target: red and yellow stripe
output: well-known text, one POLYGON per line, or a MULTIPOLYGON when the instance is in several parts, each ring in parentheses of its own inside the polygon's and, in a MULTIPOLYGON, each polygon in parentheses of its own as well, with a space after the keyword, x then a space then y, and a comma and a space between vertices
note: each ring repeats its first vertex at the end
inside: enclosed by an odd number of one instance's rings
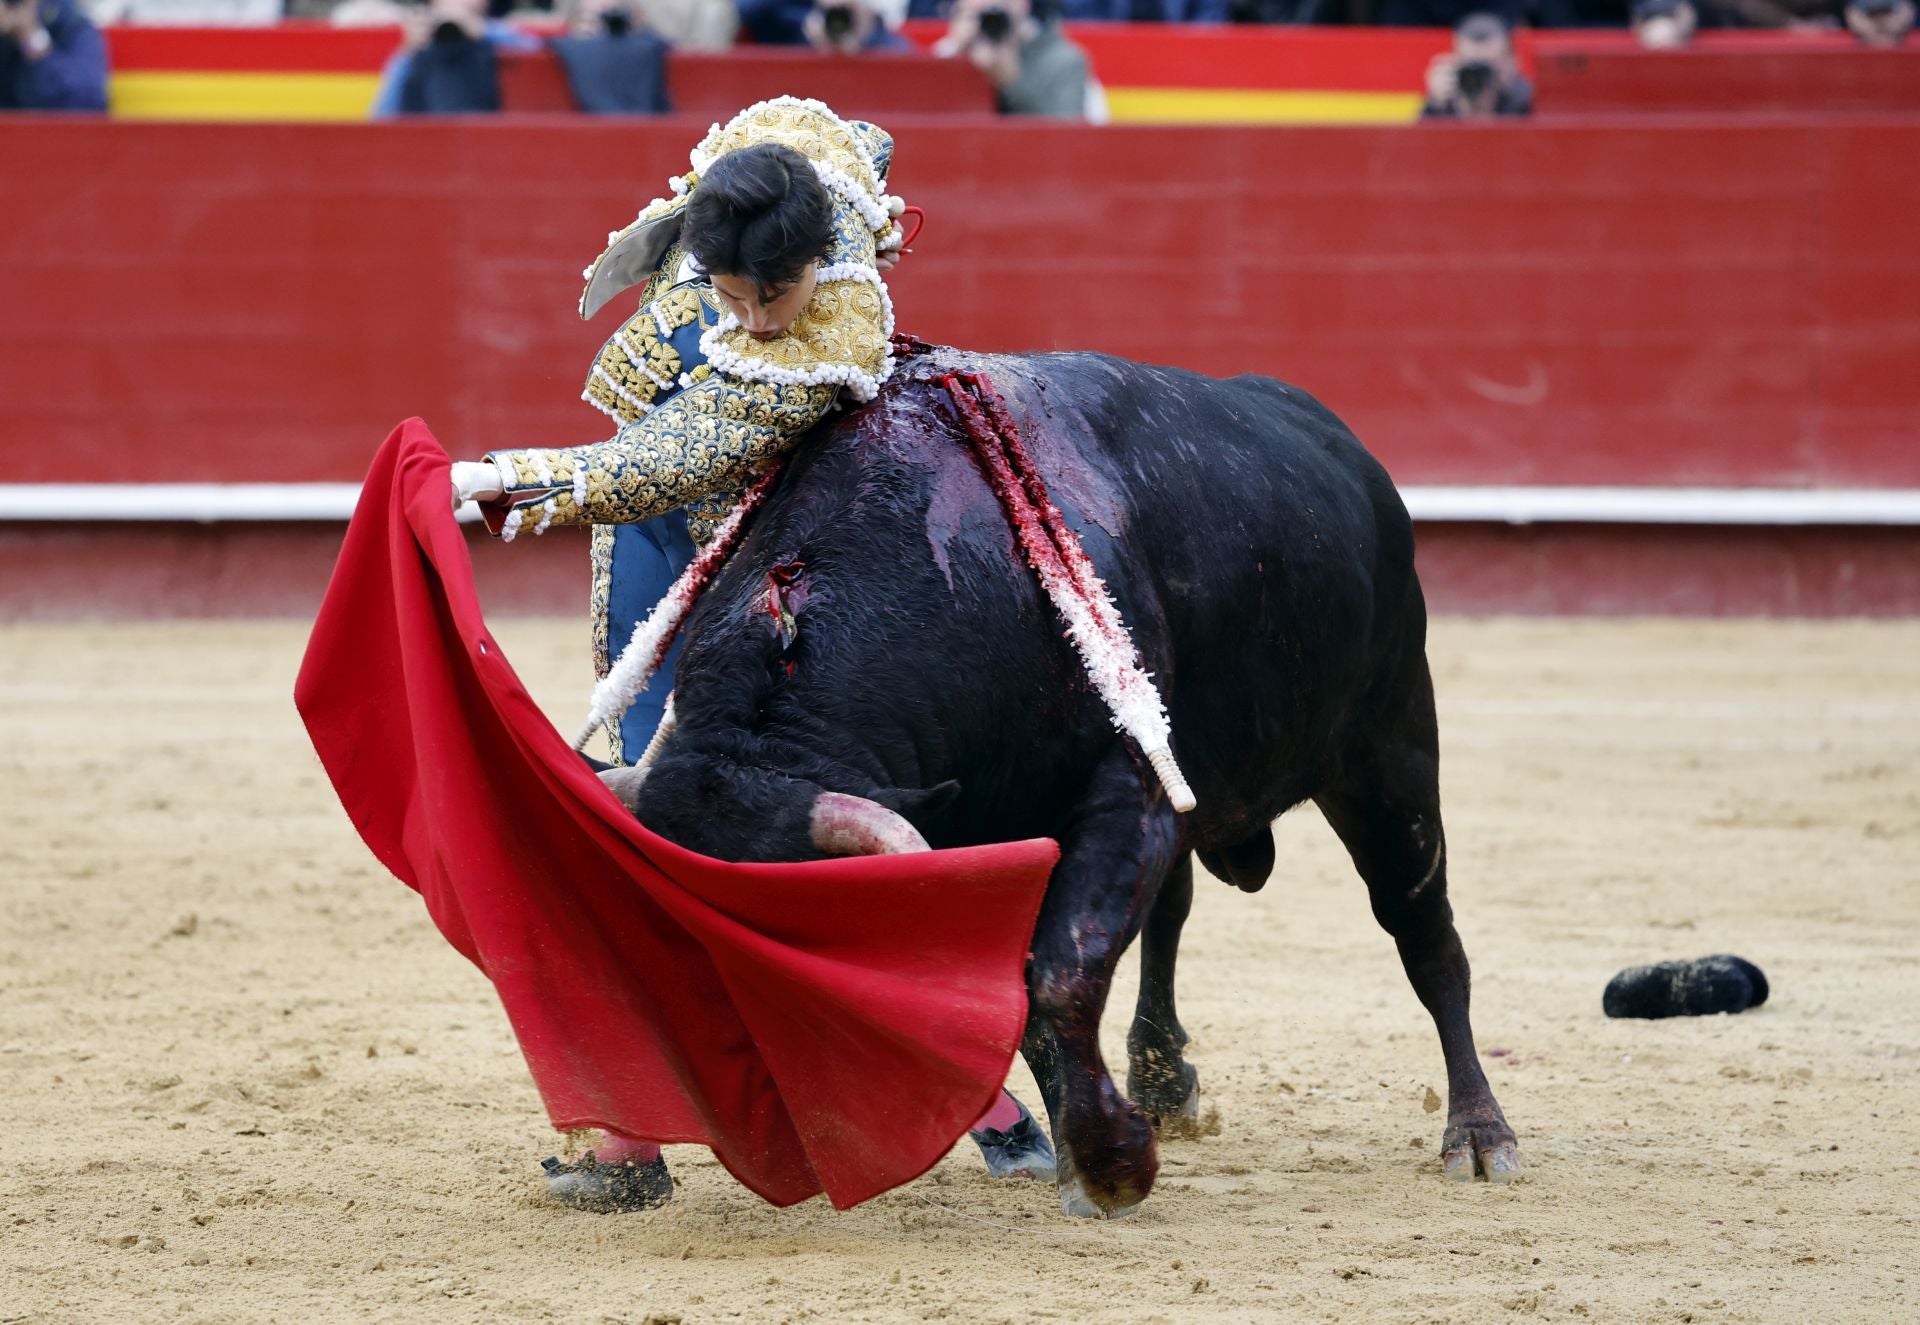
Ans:
POLYGON ((319 23, 289 22, 272 27, 244 29, 109 28, 109 109, 114 116, 133 119, 361 121, 369 117, 383 67, 400 43, 394 28, 334 28, 319 23))
MULTIPOLYGON (((1449 40, 1444 32, 1401 29, 1265 29, 1113 24, 1072 25, 1071 34, 1088 52, 1116 123, 1404 123, 1417 118, 1427 63, 1449 40)), ((110 111, 126 119, 359 120, 369 117, 383 67, 400 43, 394 28, 335 28, 307 21, 255 29, 110 28, 110 111)), ((939 23, 911 23, 907 34, 927 46, 944 31, 939 23)))

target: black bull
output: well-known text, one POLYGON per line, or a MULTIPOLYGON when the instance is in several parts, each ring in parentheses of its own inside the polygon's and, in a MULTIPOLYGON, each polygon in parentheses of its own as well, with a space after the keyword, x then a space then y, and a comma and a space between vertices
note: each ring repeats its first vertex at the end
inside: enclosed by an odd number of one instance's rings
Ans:
POLYGON ((866 798, 899 813, 936 848, 1051 835, 1063 848, 1033 936, 1025 1055, 1043 1092, 1059 1154, 1062 1205, 1072 1214, 1121 1214, 1147 1196, 1158 1168, 1151 1120, 1191 1111, 1198 1096, 1173 998, 1177 943, 1192 900, 1194 853, 1213 874, 1253 892, 1273 866, 1272 820, 1312 798, 1345 844, 1440 1036, 1451 1092, 1442 1163, 1450 1177, 1506 1179, 1518 1170, 1514 1142, 1476 1057, 1469 1020, 1469 969, 1450 910, 1437 782, 1437 734, 1410 520, 1388 476, 1330 411, 1297 389, 1253 375, 1224 381, 1092 355, 981 356, 942 351, 905 361, 880 398, 810 436, 690 619, 674 697, 679 725, 633 799, 640 820, 687 847, 733 861, 818 858, 813 810, 822 791, 866 798), (1166 700, 1178 756, 1199 803, 1180 816, 1094 692, 980 470, 938 373, 956 369, 984 373, 1004 396, 1055 499, 1101 572, 1166 700), (1138 934, 1143 976, 1130 1034, 1127 1098, 1118 1092, 1099 1053, 1098 1024, 1118 959, 1138 934))

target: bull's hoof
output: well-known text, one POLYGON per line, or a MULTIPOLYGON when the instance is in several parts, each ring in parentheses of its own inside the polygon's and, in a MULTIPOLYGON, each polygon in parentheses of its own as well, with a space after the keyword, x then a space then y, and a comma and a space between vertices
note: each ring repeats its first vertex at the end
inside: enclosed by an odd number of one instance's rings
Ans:
POLYGON ((1146 1112, 1157 1130, 1177 1136, 1186 1135, 1192 1131, 1199 1117, 1200 1094, 1197 1070, 1184 1060, 1174 1059, 1171 1070, 1156 1056, 1136 1058, 1130 1066, 1127 1084, 1127 1095, 1146 1112))
POLYGON ((1055 1181, 1058 1175, 1056 1158, 1050 1141, 1022 1102, 1015 1100, 1020 1112, 1020 1118, 1005 1132, 986 1127, 968 1133, 980 1150, 993 1179, 1027 1178, 1042 1181, 1055 1181))
POLYGON ((1145 1200, 1153 1188, 1158 1169, 1155 1134, 1143 1111, 1127 1100, 1115 1100, 1119 1107, 1105 1119, 1083 1119, 1077 1130, 1071 1118, 1060 1136, 1060 1195, 1062 1211, 1070 1217, 1115 1219, 1127 1216, 1145 1200), (1098 1165, 1090 1170, 1075 1157, 1084 1155, 1096 1158, 1098 1165))
POLYGON ((1450 1123, 1443 1141, 1442 1162, 1444 1176, 1451 1181, 1469 1183, 1480 1177, 1491 1183, 1504 1185, 1518 1179, 1522 1172, 1517 1150, 1517 1141, 1508 1125, 1496 1114, 1491 1120, 1450 1123))
POLYGON ((1135 1212, 1144 1198, 1144 1194, 1128 1202, 1105 1205, 1096 1200, 1093 1192, 1075 1175, 1069 1175, 1058 1187, 1062 1213, 1071 1218, 1110 1219, 1126 1218, 1135 1212))
POLYGON ((547 1175, 549 1198, 571 1208, 598 1213, 631 1212, 659 1207, 671 1200, 673 1184, 663 1157, 644 1163, 599 1164, 590 1151, 582 1161, 568 1165, 554 1156, 541 1161, 547 1175))

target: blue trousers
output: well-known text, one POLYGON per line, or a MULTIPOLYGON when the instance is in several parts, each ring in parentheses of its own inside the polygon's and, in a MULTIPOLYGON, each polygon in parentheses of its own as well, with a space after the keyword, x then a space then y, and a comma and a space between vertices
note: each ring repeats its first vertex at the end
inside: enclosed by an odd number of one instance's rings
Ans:
MULTIPOLYGON (((608 638, 610 659, 617 659, 638 627, 689 565, 695 554, 684 511, 676 510, 643 523, 616 525, 612 556, 608 605, 608 638)), ((677 639, 659 670, 620 721, 622 757, 630 765, 644 752, 663 716, 681 646, 677 639)))

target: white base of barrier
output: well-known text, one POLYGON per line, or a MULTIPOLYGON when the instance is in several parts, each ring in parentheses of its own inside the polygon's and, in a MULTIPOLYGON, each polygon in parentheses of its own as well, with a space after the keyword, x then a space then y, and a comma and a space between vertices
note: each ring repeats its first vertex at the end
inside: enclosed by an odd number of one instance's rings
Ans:
MULTIPOLYGON (((1920 526, 1920 489, 1780 489, 1577 486, 1484 486, 1406 485, 1399 491, 1416 521, 1521 525, 1559 523, 1782 526, 1920 526)), ((49 522, 332 522, 348 519, 359 497, 357 483, 159 484, 96 484, 0 485, 0 520, 49 522)), ((463 522, 479 518, 470 502, 458 512, 463 522)))

